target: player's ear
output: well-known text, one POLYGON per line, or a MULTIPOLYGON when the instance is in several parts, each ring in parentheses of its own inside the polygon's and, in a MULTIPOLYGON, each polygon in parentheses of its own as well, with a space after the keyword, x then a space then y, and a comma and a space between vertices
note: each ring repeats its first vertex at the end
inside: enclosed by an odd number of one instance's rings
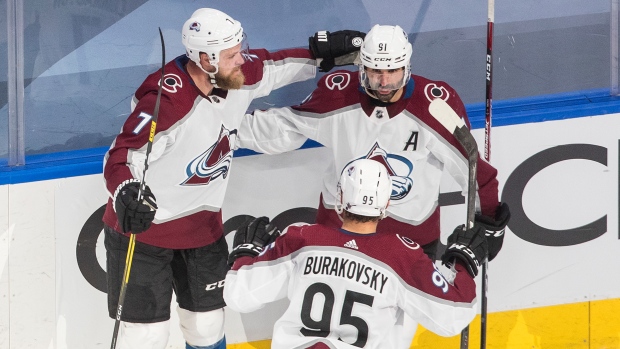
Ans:
POLYGON ((209 71, 207 72, 215 71, 215 67, 213 67, 210 63, 209 57, 207 53, 203 52, 200 52, 199 56, 200 58, 200 62, 204 70, 209 71))

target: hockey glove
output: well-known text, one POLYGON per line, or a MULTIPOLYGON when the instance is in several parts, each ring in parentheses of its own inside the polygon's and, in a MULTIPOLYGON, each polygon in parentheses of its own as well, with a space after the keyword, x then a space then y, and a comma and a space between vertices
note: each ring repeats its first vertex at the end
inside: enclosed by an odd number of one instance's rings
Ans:
POLYGON ((233 239, 233 248, 229 256, 228 261, 229 266, 232 266, 237 258, 243 256, 248 256, 255 257, 263 251, 263 248, 273 242, 280 234, 280 230, 274 225, 269 223, 269 218, 265 217, 259 217, 250 222, 248 225, 244 225, 238 228, 233 239))
POLYGON ((154 219, 157 208, 155 198, 149 187, 145 185, 142 202, 138 202, 138 195, 140 184, 139 180, 133 179, 121 183, 115 193, 113 201, 121 232, 138 234, 143 232, 149 228, 154 219))
POLYGON ((362 32, 349 30, 343 30, 334 32, 324 31, 319 31, 313 36, 309 38, 309 48, 316 59, 321 59, 319 66, 321 72, 328 72, 335 66, 341 66, 354 64, 358 58, 360 47, 362 46, 363 40, 366 34, 362 32))
POLYGON ((505 203, 501 203, 496 210, 495 219, 481 215, 476 215, 475 218, 476 225, 481 225, 486 231, 486 235, 489 248, 489 253, 488 260, 490 261, 494 259, 502 248, 505 233, 505 229, 511 217, 508 205, 505 203))
POLYGON ((488 247, 485 235, 485 231, 482 226, 476 225, 471 229, 465 230, 463 225, 456 228, 452 234, 448 238, 447 248, 442 257, 442 262, 449 267, 451 267, 455 259, 461 262, 466 268, 468 272, 472 277, 476 276, 481 265, 488 251, 488 247))

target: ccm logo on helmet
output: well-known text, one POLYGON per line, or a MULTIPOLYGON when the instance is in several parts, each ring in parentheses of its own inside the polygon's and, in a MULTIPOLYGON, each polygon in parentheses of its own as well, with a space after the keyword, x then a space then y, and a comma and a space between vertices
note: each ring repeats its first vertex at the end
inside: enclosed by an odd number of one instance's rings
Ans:
POLYGON ((217 288, 223 288, 225 280, 222 280, 215 283, 209 284, 206 285, 205 290, 207 291, 211 291, 217 288))
POLYGON ((374 61, 382 61, 380 62, 388 61, 392 61, 392 58, 388 58, 380 57, 379 58, 375 58, 374 61))

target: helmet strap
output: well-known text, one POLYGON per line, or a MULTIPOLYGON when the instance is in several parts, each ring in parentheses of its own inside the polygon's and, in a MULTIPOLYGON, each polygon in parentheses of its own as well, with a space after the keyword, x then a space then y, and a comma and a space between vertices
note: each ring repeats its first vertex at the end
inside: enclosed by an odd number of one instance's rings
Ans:
POLYGON ((197 64, 197 65, 199 68, 201 70, 209 76, 210 83, 216 88, 220 88, 219 87, 216 82, 216 78, 215 76, 219 70, 219 68, 217 64, 213 65, 211 65, 215 67, 215 72, 209 72, 204 69, 201 64, 197 64))
POLYGON ((219 67, 217 63, 212 63, 209 61, 210 65, 215 68, 215 72, 210 72, 204 69, 201 63, 200 54, 199 54, 197 60, 194 60, 199 69, 209 76, 210 83, 216 88, 219 88, 218 84, 217 86, 215 75, 219 72, 219 67))
POLYGON ((211 84, 216 88, 220 88, 219 87, 217 84, 215 76, 215 73, 207 73, 210 79, 211 84))

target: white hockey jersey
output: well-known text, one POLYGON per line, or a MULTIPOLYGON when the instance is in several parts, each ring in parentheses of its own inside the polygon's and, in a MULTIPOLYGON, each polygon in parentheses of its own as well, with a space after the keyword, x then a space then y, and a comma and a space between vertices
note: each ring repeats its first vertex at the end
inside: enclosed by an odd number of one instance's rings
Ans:
MULTIPOLYGON (((424 246, 440 236, 438 199, 443 171, 447 171, 461 187, 466 198, 468 178, 468 163, 465 153, 454 136, 443 127, 427 110, 431 100, 438 98, 444 99, 469 126, 464 106, 456 92, 446 83, 412 75, 399 101, 392 103, 383 103, 368 96, 359 84, 358 72, 337 71, 323 77, 314 91, 302 104, 294 107, 274 108, 263 111, 257 110, 242 121, 239 134, 241 146, 265 153, 272 154, 299 148, 308 137, 331 149, 333 156, 323 179, 322 198, 316 222, 340 228, 341 223, 333 209, 336 198, 336 187, 342 171, 351 162, 361 158, 369 158, 380 162, 385 165, 392 178, 393 186, 387 218, 379 222, 378 231, 398 231, 424 246)), ((483 159, 479 159, 477 180, 478 188, 477 211, 494 218, 498 200, 497 171, 483 159)))
MULTIPOLYGON (((233 152, 237 146, 238 128, 252 100, 269 94, 272 90, 294 82, 306 80, 314 77, 316 73, 316 62, 307 49, 291 49, 271 53, 265 50, 250 50, 242 69, 246 79, 245 84, 240 90, 228 90, 214 89, 209 96, 204 96, 195 85, 185 69, 188 58, 183 55, 166 64, 157 128, 150 155, 146 182, 156 198, 158 206, 154 222, 146 233, 137 235, 136 240, 160 247, 182 249, 208 245, 219 239, 223 235, 221 208, 229 177, 233 152)), ((104 158, 104 177, 106 187, 110 196, 104 217, 104 222, 118 231, 118 224, 111 199, 120 183, 128 179, 142 177, 149 131, 161 75, 160 70, 150 75, 135 93, 132 112, 104 158)))
POLYGON ((460 264, 456 265, 456 276, 451 283, 440 273, 418 244, 398 234, 357 234, 321 225, 292 226, 260 255, 255 258, 239 257, 225 279, 224 298, 229 308, 239 312, 249 312, 259 310, 267 303, 286 298, 290 299, 290 304, 280 319, 275 323, 272 339, 272 349, 309 348, 368 348, 387 348, 389 336, 402 336, 394 325, 405 313, 428 329, 442 336, 457 335, 476 315, 475 282, 460 264))

